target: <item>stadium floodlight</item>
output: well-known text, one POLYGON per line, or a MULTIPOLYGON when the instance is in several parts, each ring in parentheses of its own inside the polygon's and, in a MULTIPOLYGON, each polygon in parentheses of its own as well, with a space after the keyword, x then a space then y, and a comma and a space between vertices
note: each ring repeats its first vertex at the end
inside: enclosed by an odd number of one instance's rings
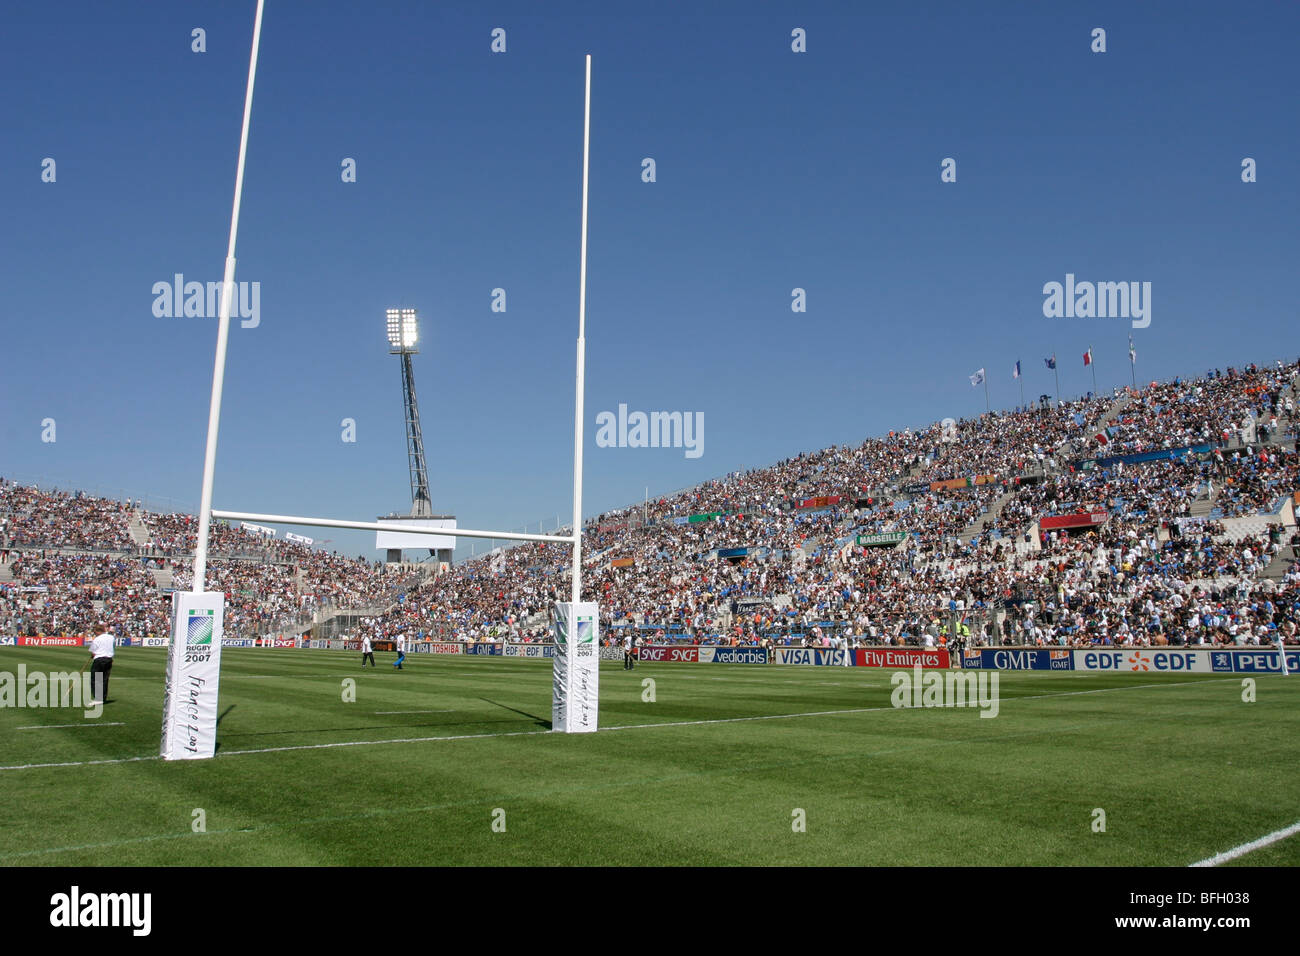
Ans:
POLYGON ((391 308, 386 310, 386 323, 390 354, 401 355, 403 400, 405 412, 407 443, 412 502, 411 516, 429 517, 433 515, 431 504, 426 462, 411 357, 418 352, 418 314, 415 308, 391 308))
POLYGON ((414 354, 418 352, 418 317, 417 310, 410 308, 391 308, 386 310, 387 335, 390 346, 390 354, 414 354))

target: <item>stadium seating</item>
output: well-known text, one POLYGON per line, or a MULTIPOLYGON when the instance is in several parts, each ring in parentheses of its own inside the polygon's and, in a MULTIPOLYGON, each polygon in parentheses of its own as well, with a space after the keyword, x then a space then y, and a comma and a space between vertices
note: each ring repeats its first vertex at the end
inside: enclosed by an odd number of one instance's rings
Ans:
MULTIPOLYGON (((987 414, 957 422, 810 452, 596 516, 584 528, 584 592, 599 602, 606 629, 633 626, 690 641, 801 642, 845 635, 863 643, 944 641, 962 622, 985 641, 1039 644, 1250 642, 1294 635, 1300 619, 1300 575, 1295 566, 1295 493, 1300 487, 1300 463, 1295 450, 1294 384, 1300 365, 1278 362, 1037 407, 987 414)), ((539 640, 547 635, 550 604, 568 592, 569 549, 529 542, 458 566, 436 578, 397 581, 384 568, 217 523, 212 534, 214 581, 229 594, 226 631, 244 636, 316 626, 336 610, 335 628, 376 637, 539 640)), ((188 588, 196 521, 190 514, 145 512, 133 504, 0 482, 0 549, 0 629, 83 629, 101 615, 127 633, 166 632, 167 588, 188 588)))

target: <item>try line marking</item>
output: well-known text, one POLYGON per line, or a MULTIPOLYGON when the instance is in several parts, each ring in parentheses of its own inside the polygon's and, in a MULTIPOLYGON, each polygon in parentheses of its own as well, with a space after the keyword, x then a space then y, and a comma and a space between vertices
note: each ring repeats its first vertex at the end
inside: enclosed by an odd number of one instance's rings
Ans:
MULTIPOLYGON (((439 742, 552 734, 554 730, 539 730, 358 741, 348 741, 238 750, 217 750, 217 758, 241 755, 412 743, 439 742)), ((911 708, 874 707, 795 713, 610 726, 603 729, 609 732, 624 730, 707 725, 897 711, 911 708)), ((1198 685, 1235 680, 1235 678, 1219 679, 1126 686, 1007 698, 1002 705, 1016 701, 1048 699, 1142 689, 1198 685)), ((162 759, 158 754, 132 757, 63 762, 0 766, 0 772, 61 767, 72 767, 157 760, 162 759)))
POLYGON ((418 710, 396 711, 373 712, 377 715, 419 714, 447 713, 454 712, 454 709, 447 709, 445 710, 418 710))
POLYGON ((1300 821, 1287 827, 1264 836, 1258 839, 1231 849, 1207 859, 1191 864, 1190 867, 1214 867, 1237 858, 1253 851, 1280 841, 1300 832, 1300 821))

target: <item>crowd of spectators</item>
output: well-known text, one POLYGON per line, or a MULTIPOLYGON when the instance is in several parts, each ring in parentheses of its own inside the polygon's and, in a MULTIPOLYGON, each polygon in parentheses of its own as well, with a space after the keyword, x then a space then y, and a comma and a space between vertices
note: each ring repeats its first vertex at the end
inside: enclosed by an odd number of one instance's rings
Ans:
MULTIPOLYGON (((1300 616, 1300 582, 1294 569, 1279 574, 1295 544, 1285 499, 1300 489, 1300 462, 1294 446, 1294 394, 1300 363, 1213 371, 1201 378, 989 414, 806 453, 595 517, 584 529, 584 597, 598 601, 606 629, 633 627, 674 640, 751 643, 848 640, 860 643, 931 643, 970 626, 973 640, 1051 645, 1237 643, 1294 635, 1300 616), (1039 519, 1095 513, 1095 523, 1034 533, 1039 519), (1107 457, 1162 452, 1156 460, 1117 462, 1107 457), (744 549, 744 555, 719 556, 719 549, 744 549)), ((212 580, 228 594, 227 630, 261 634, 331 606, 362 612, 353 633, 378 639, 539 640, 548 636, 551 606, 569 595, 570 548, 535 542, 495 551, 413 586, 372 564, 219 523, 213 527, 212 580)), ((0 545, 23 555, 0 588, 0 627, 79 627, 99 613, 133 630, 163 627, 167 609, 151 579, 154 567, 171 570, 173 587, 188 588, 196 520, 186 514, 151 514, 130 503, 48 493, 0 482, 0 545), (118 556, 33 557, 33 550, 71 548, 118 551, 118 556)))
MULTIPOLYGON (((167 635, 171 600, 158 583, 169 576, 171 589, 190 588, 197 522, 193 515, 152 513, 142 509, 140 502, 45 490, 0 479, 0 565, 7 567, 7 581, 0 581, 0 634, 87 633, 105 626, 126 637, 167 635), (143 533, 131 534, 133 522, 143 533)), ((351 558, 222 522, 211 526, 208 587, 226 592, 225 632, 230 636, 251 637, 309 627, 315 615, 330 609, 382 610, 415 581, 385 570, 384 565, 351 558)))
MULTIPOLYGON (((1293 582, 1284 588, 1261 574, 1279 550, 1291 546, 1278 522, 1262 537, 1234 540, 1221 524, 1192 516, 1214 504, 1214 520, 1268 511, 1300 487, 1295 447, 1259 442, 1284 438, 1298 365, 1214 371, 1201 380, 1158 386, 1158 402, 1143 389, 990 415, 796 456, 768 468, 732 474, 667 497, 600 515, 585 529, 584 593, 599 602, 605 628, 633 626, 667 640, 741 642, 831 640, 833 635, 868 643, 943 641, 958 620, 976 624, 978 640, 1065 644, 1257 641, 1261 626, 1290 633, 1300 615, 1293 582), (1214 445, 1210 451, 1106 468, 1085 460, 1107 455, 1182 448, 1177 442, 1214 445), (1031 535, 1038 518, 1104 510, 1107 520, 1095 528, 1031 535), (906 533, 898 547, 854 547, 856 534, 906 533), (1228 426, 1249 410, 1268 424, 1256 436, 1228 426), (929 483, 993 475, 987 483, 929 491, 929 483), (815 496, 841 496, 828 506, 803 511, 797 504, 815 496), (719 549, 749 548, 743 562, 716 558, 719 549), (722 512, 722 518, 682 523, 691 515, 722 512), (1117 405, 1116 426, 1101 419, 1117 405), (1199 608, 1194 628, 1184 608, 1199 608)), ((568 594, 568 549, 528 543, 461 566, 422 587, 406 603, 364 625, 373 636, 467 640, 535 639, 545 634, 548 606, 568 594)))

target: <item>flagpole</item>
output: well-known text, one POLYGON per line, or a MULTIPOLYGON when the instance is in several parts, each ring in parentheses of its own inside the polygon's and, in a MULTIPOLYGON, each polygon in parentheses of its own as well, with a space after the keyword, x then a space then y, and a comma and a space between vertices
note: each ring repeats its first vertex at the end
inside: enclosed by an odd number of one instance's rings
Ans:
POLYGON ((1095 359, 1091 345, 1088 350, 1089 362, 1088 363, 1092 373, 1092 377, 1094 385, 1093 394, 1095 398, 1098 393, 1095 369, 1095 359))
POLYGON ((988 378, 987 373, 983 376, 984 382, 986 398, 986 412, 990 412, 991 408, 989 400, 989 396, 987 378, 988 378))
POLYGON ((1025 405, 1024 394, 1024 377, 1023 370, 1020 366, 1020 362, 1018 359, 1017 364, 1018 379, 1020 386, 1021 401, 1022 409, 1025 405))
POLYGON ((1056 393, 1057 405, 1060 405, 1059 373, 1058 362, 1057 364, 1055 352, 1053 352, 1053 368, 1056 387, 1056 393))
POLYGON ((1129 349, 1131 372, 1131 379, 1134 390, 1136 390, 1135 365, 1135 359, 1136 357, 1131 332, 1129 335, 1129 349))

